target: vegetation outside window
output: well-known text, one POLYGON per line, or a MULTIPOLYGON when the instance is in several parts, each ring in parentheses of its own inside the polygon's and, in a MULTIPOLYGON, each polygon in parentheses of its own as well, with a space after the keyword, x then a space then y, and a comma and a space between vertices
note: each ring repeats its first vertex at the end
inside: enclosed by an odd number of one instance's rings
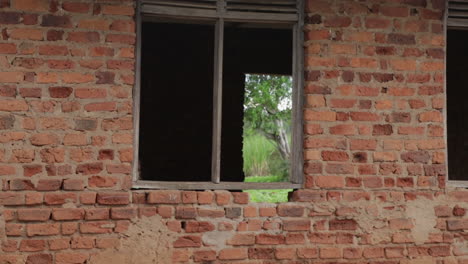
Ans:
POLYGON ((137 79, 135 89, 135 162, 133 167, 135 188, 200 189, 257 189, 300 188, 302 181, 302 60, 302 1, 290 0, 273 1, 255 0, 203 0, 181 1, 145 0, 138 3, 138 20, 137 79), (252 144, 267 144, 260 149, 271 149, 263 162, 253 161, 259 154, 252 154, 252 144), (254 181, 252 176, 272 177, 283 182, 267 183, 243 182, 254 181))

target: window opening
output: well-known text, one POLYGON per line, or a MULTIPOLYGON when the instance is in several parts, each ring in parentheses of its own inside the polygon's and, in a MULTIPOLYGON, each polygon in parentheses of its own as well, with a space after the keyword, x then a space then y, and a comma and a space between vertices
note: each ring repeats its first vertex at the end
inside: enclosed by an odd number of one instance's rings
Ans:
MULTIPOLYGON (((302 10, 302 1, 288 0, 266 2, 262 0, 190 0, 180 1, 140 0, 138 4, 138 22, 137 77, 135 89, 135 120, 137 135, 135 142, 134 188, 197 189, 246 189, 263 187, 267 189, 280 188, 299 188, 302 181, 302 92, 298 87, 302 87, 302 14, 296 10, 302 10), (247 95, 246 80, 251 81, 261 76, 275 80, 279 78, 290 86, 288 94, 290 108, 282 114, 289 115, 288 119, 272 122, 282 127, 281 139, 270 140, 270 144, 283 151, 275 153, 285 162, 276 164, 275 182, 258 183, 246 180, 244 153, 245 118, 244 103, 247 95), (300 166, 291 166, 291 161, 295 164, 300 161, 300 166)), ((281 104, 286 104, 287 100, 283 98, 281 104)))
POLYGON ((204 25, 173 23, 157 23, 145 22, 142 28, 142 51, 141 76, 141 96, 139 137, 140 143, 139 154, 141 179, 145 180, 168 181, 209 181, 211 169, 213 93, 214 25, 204 25))
MULTIPOLYGON (((255 74, 246 74, 245 79, 243 137, 243 154, 245 182, 284 182, 288 180, 290 174, 291 156, 292 82, 291 76, 283 75, 255 74)), ((250 195, 251 202, 284 202, 288 201, 288 193, 293 189, 287 189, 265 190, 260 189, 258 190, 246 190, 250 195)))
POLYGON ((468 145, 468 106, 464 99, 468 97, 468 90, 466 78, 466 74, 468 67, 468 55, 466 52, 466 48, 468 41, 468 30, 450 29, 447 32, 447 130, 448 152, 448 170, 450 180, 468 180, 468 145))
POLYGON ((446 41, 446 89, 447 127, 448 169, 448 179, 452 181, 468 181, 468 175, 468 138, 468 105, 463 101, 468 95, 466 76, 466 69, 468 69, 468 55, 466 51, 468 40, 468 2, 448 1, 446 41))

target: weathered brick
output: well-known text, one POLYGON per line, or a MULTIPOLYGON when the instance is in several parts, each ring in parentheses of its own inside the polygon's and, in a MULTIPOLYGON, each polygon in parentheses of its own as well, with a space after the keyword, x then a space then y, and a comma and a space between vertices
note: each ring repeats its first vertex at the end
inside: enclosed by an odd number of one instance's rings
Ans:
POLYGON ((58 223, 49 223, 45 224, 28 224, 27 227, 26 231, 28 236, 45 236, 58 235, 60 232, 60 224, 58 223))
POLYGON ((124 205, 129 204, 129 194, 126 192, 114 192, 106 193, 102 192, 97 194, 97 201, 99 204, 106 205, 124 205))
POLYGON ((184 247, 193 248, 197 248, 201 247, 202 241, 201 242, 201 237, 197 236, 190 235, 188 236, 183 236, 174 241, 173 246, 175 248, 186 248, 184 247))

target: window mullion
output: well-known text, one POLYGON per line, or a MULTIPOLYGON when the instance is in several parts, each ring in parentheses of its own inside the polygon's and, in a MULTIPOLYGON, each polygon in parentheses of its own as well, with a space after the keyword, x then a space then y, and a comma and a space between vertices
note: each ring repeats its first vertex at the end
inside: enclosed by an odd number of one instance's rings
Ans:
POLYGON ((140 127, 140 110, 141 78, 141 60, 142 38, 142 22, 141 5, 141 1, 137 1, 136 6, 136 35, 137 39, 136 44, 136 55, 135 84, 133 90, 133 96, 134 100, 133 107, 133 125, 134 129, 133 144, 133 153, 134 157, 132 167, 133 177, 133 181, 136 181, 140 179, 140 172, 138 164, 139 162, 139 136, 138 138, 140 127))
MULTIPOLYGON (((298 22, 294 25, 293 32, 293 82, 292 105, 292 146, 290 180, 293 183, 303 183, 303 132, 302 134, 303 126, 303 97, 304 99, 303 91, 304 79, 303 70, 304 66, 303 39, 303 13, 298 12, 299 17, 298 22)), ((303 0, 298 0, 297 6, 297 10, 303 10, 303 0)))
POLYGON ((224 19, 220 18, 216 23, 215 28, 215 53, 214 64, 213 107, 213 132, 212 155, 212 162, 211 179, 213 183, 220 183, 221 150, 221 142, 222 108, 222 94, 223 72, 223 65, 224 19))

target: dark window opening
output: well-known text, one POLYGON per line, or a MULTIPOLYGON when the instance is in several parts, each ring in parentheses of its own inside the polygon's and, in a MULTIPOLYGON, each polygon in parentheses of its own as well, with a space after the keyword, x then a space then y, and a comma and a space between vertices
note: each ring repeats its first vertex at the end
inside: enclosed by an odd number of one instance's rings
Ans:
POLYGON ((171 181, 207 181, 211 180, 213 97, 214 41, 214 25, 202 25, 167 23, 143 23, 142 28, 141 85, 139 143, 139 160, 140 178, 144 180, 171 181))
MULTIPOLYGON (((141 180, 172 181, 211 181, 213 126, 213 86, 215 41, 214 26, 189 24, 144 22, 142 26, 141 71, 139 145, 139 170, 141 180)), ((243 182, 245 178, 243 167, 244 102, 246 73, 292 76, 293 38, 292 29, 277 29, 253 27, 245 23, 227 23, 225 27, 224 42, 221 148, 221 181, 243 182)))
POLYGON ((465 103, 468 96, 468 83, 467 79, 468 59, 468 54, 466 51, 468 40, 468 30, 460 30, 448 29, 447 32, 447 112, 448 160, 449 180, 468 180, 468 104, 465 103))

